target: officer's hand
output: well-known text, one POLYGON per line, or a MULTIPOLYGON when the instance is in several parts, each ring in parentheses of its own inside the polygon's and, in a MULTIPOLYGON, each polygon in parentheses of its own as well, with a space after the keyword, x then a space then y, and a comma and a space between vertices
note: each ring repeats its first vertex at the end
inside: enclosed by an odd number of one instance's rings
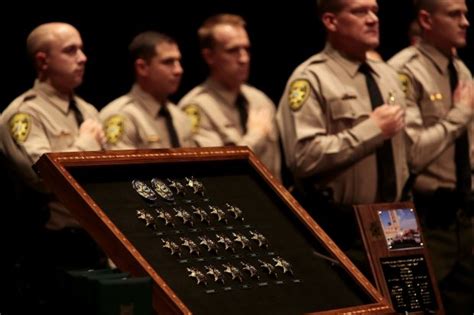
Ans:
POLYGON ((474 81, 460 81, 454 93, 453 100, 454 104, 458 105, 471 111, 471 112, 474 111, 474 81))
POLYGON ((272 114, 270 110, 265 108, 260 108, 256 109, 254 108, 249 110, 247 124, 247 131, 255 132, 260 134, 261 136, 265 136, 271 132, 272 128, 272 114))
POLYGON ((98 121, 91 119, 86 119, 81 125, 79 131, 80 135, 87 135, 95 139, 101 146, 105 144, 106 139, 102 126, 98 121))
POLYGON ((382 131, 383 136, 387 139, 392 137, 405 127, 405 109, 398 105, 389 105, 385 104, 378 107, 371 113, 370 117, 374 120, 377 125, 382 131))

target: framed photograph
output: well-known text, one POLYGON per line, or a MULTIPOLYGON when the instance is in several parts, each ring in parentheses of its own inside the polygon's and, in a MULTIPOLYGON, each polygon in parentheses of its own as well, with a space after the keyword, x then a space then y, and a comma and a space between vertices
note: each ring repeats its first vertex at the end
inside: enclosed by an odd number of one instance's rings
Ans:
POLYGON ((435 280, 432 265, 426 247, 423 242, 422 229, 419 223, 414 205, 410 202, 362 205, 354 206, 360 231, 377 287, 390 301, 392 306, 397 313, 405 314, 444 314, 439 291, 435 280))
POLYGON ((383 209, 378 212, 380 221, 386 240, 388 249, 393 250, 422 247, 423 245, 420 228, 413 208, 400 208, 398 209, 383 209))

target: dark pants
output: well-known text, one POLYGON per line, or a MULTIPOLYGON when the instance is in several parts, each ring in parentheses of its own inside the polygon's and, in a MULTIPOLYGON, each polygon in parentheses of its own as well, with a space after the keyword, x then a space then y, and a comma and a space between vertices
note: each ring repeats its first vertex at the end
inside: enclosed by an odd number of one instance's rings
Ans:
POLYGON ((346 205, 334 202, 333 194, 331 189, 327 189, 315 191, 308 188, 306 194, 296 193, 296 197, 303 206, 336 244, 366 277, 375 284, 370 265, 359 229, 355 211, 352 205, 346 205))
POLYGON ((472 221, 473 205, 472 201, 466 202, 453 191, 445 189, 440 189, 433 193, 427 194, 415 193, 414 198, 416 209, 421 222, 426 243, 437 280, 446 314, 473 314, 474 310, 473 298, 474 290, 473 281, 474 277, 473 270, 473 228, 472 221))

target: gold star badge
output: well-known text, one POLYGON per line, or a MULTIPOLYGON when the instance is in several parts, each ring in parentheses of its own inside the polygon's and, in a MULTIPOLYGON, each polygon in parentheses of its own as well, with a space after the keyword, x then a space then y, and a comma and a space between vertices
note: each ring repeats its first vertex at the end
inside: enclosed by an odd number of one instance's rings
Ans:
POLYGON ((184 111, 191 120, 192 128, 192 132, 195 133, 199 130, 201 119, 199 107, 195 104, 189 104, 184 107, 184 111))
POLYGON ((10 133, 14 140, 18 143, 22 143, 26 141, 28 137, 31 127, 31 118, 29 114, 23 113, 18 113, 11 117, 9 121, 10 133))
POLYGON ((308 81, 309 80, 302 79, 298 79, 300 80, 293 81, 290 86, 288 98, 289 104, 291 110, 295 111, 299 110, 308 98, 310 93, 310 85, 308 81))
POLYGON ((119 115, 113 115, 106 120, 105 125, 105 131, 107 142, 111 144, 116 144, 120 139, 123 134, 124 130, 124 117, 119 115))
POLYGON ((399 78, 403 92, 406 94, 408 90, 409 86, 410 83, 409 78, 406 74, 400 73, 399 74, 399 78))

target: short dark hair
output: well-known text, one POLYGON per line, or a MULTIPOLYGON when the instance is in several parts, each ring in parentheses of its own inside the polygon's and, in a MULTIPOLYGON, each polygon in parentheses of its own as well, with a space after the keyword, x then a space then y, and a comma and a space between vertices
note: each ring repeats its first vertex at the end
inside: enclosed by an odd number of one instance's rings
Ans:
POLYGON ((421 10, 424 10, 429 12, 432 13, 436 9, 438 2, 438 0, 414 0, 414 7, 417 13, 418 12, 421 10))
POLYGON ((148 62, 156 55, 156 46, 164 42, 171 43, 176 43, 176 41, 171 37, 165 34, 159 32, 153 31, 147 31, 137 35, 132 41, 129 46, 129 51, 132 62, 138 59, 142 59, 148 62))
POLYGON ((198 36, 200 44, 201 49, 204 48, 212 48, 215 44, 215 40, 213 32, 215 26, 223 24, 228 25, 245 28, 246 24, 245 20, 241 16, 233 14, 229 14, 225 13, 226 14, 219 14, 212 16, 205 20, 201 27, 199 28, 198 32, 198 36))
POLYGON ((329 12, 333 13, 337 12, 341 10, 343 6, 343 0, 317 0, 317 11, 319 16, 321 17, 324 13, 329 12))

